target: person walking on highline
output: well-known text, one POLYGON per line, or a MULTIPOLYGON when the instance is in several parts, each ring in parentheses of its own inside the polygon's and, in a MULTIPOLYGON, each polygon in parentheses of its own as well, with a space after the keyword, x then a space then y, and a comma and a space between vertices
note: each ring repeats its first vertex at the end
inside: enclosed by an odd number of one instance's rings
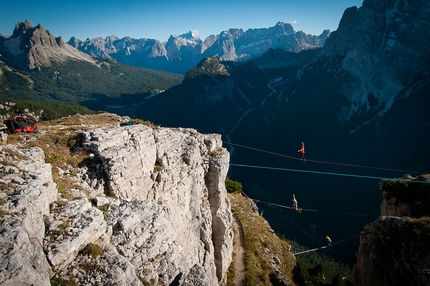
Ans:
POLYGON ((298 212, 299 213, 301 213, 302 209, 303 208, 299 208, 298 205, 295 195, 296 194, 291 195, 293 196, 293 200, 292 198, 293 204, 292 209, 298 212))
POLYGON ((304 161, 306 161, 305 157, 304 153, 305 155, 305 149, 304 144, 302 141, 301 149, 298 150, 298 151, 301 155, 300 159, 304 161))

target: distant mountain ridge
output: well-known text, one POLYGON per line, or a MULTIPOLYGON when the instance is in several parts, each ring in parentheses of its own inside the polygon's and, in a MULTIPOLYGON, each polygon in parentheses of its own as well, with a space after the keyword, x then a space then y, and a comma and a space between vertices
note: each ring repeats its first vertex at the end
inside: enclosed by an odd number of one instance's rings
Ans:
POLYGON ((134 39, 129 37, 119 38, 112 36, 104 38, 100 37, 83 41, 73 37, 69 40, 68 44, 91 56, 108 58, 112 58, 120 62, 136 66, 184 74, 190 69, 195 67, 203 58, 214 56, 218 57, 222 60, 237 61, 249 60, 260 56, 270 49, 281 49, 291 52, 298 52, 302 50, 318 48, 323 46, 326 40, 330 35, 330 30, 325 30, 320 36, 309 35, 301 31, 295 32, 291 24, 278 22, 274 27, 244 30, 240 29, 230 29, 222 32, 218 35, 212 35, 202 40, 195 34, 191 32, 180 35, 171 35, 167 42, 163 42, 153 39, 134 39))

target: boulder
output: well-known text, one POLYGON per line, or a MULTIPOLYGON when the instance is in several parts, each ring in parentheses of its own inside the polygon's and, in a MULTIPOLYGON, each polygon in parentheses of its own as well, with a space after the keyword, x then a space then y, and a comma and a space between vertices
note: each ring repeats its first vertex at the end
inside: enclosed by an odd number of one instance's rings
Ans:
POLYGON ((60 205, 54 208, 51 214, 52 220, 47 221, 46 235, 44 239, 45 251, 48 260, 55 270, 62 269, 76 257, 79 251, 89 244, 95 242, 102 234, 106 232, 107 225, 104 219, 103 213, 99 209, 92 207, 90 202, 85 198, 77 200, 69 201, 64 202, 64 206, 60 205))

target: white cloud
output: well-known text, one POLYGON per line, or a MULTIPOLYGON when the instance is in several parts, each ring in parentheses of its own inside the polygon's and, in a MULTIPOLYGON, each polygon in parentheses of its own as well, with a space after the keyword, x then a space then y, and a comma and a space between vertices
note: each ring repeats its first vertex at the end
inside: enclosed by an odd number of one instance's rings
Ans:
POLYGON ((297 24, 297 20, 294 20, 287 23, 294 25, 292 24, 297 24))

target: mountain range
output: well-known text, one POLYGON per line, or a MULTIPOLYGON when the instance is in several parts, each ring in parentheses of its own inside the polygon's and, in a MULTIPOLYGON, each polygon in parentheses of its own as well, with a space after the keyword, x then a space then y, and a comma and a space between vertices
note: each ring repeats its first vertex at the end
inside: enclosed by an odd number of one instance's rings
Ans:
POLYGON ((155 39, 136 39, 125 37, 120 39, 114 36, 102 38, 87 39, 83 41, 73 37, 69 40, 68 44, 91 56, 115 59, 120 62, 135 66, 183 74, 197 65, 201 59, 211 56, 216 56, 223 60, 234 61, 245 61, 258 57, 269 49, 275 49, 279 48, 287 51, 298 52, 302 50, 315 48, 323 46, 330 34, 330 30, 325 30, 321 35, 317 36, 306 34, 301 31, 296 32, 290 24, 279 22, 273 27, 247 30, 239 29, 230 29, 222 32, 218 35, 212 35, 203 40, 192 32, 179 35, 171 35, 167 42, 161 42, 155 39))

